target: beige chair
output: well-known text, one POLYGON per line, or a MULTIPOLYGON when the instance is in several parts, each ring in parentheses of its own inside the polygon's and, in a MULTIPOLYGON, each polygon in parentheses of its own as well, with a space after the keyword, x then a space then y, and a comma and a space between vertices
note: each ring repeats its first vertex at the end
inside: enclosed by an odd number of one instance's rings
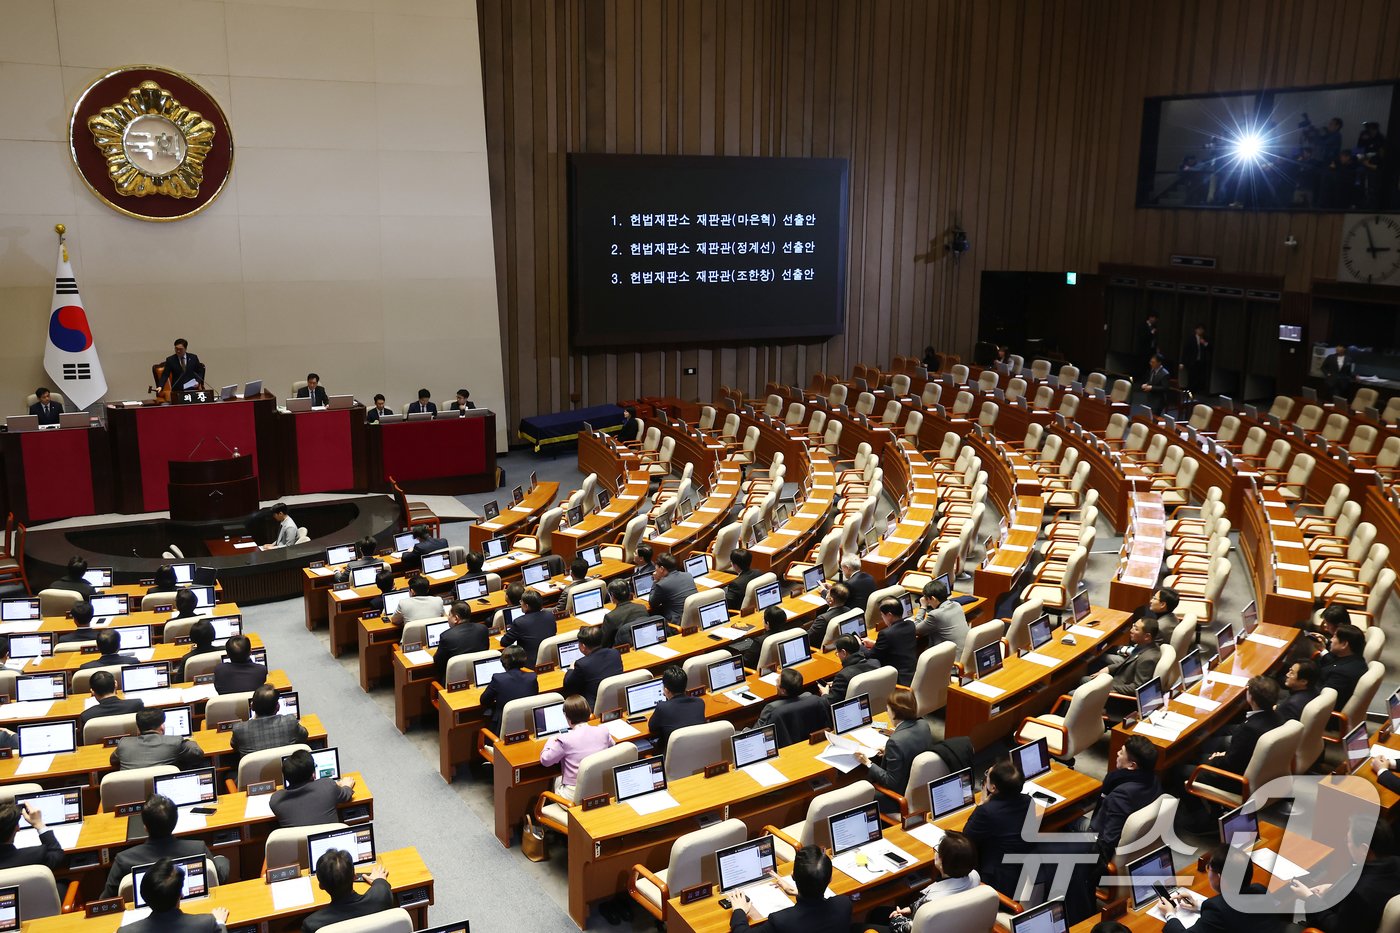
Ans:
POLYGON ((204 675, 213 673, 223 661, 226 651, 220 650, 216 652, 203 653, 189 659, 185 665, 185 680, 191 682, 204 675))
POLYGON ((406 622, 401 631, 399 642, 400 646, 419 645, 425 645, 427 637, 427 625, 441 623, 447 621, 446 616, 438 616, 406 622))
POLYGON ((892 598, 898 600, 908 592, 900 583, 875 590, 870 596, 865 609, 867 630, 874 630, 881 617, 879 605, 883 600, 892 598))
POLYGON ((819 794, 812 798, 804 819, 800 822, 780 828, 771 825, 765 827, 765 832, 773 834, 775 842, 775 853, 780 861, 792 861, 799 849, 807 845, 818 845, 829 848, 827 819, 831 816, 876 800, 876 790, 869 780, 860 780, 845 787, 819 794))
POLYGON ((640 669, 604 678, 599 685, 594 707, 595 712, 602 713, 625 707, 625 692, 627 687, 655 678, 649 670, 640 669))
POLYGON ((580 763, 575 787, 570 791, 544 791, 535 804, 535 820, 540 826, 568 836, 568 808, 575 802, 605 793, 611 795, 616 793, 613 778, 613 769, 618 766, 634 762, 638 759, 637 747, 630 742, 623 742, 587 756, 580 763))
POLYGON ((1102 671, 1091 680, 1075 689, 1072 694, 1061 696, 1051 713, 1025 718, 1016 734, 1017 743, 1026 743, 1045 737, 1050 754, 1058 758, 1069 760, 1101 740, 1105 731, 1104 711, 1112 688, 1112 675, 1106 671, 1102 671))
MULTIPOLYGON (((564 697, 555 691, 512 700, 503 707, 501 715, 501 735, 528 730, 532 720, 534 708, 564 701, 564 697)), ((478 755, 488 762, 494 763, 494 742, 501 738, 484 728, 478 735, 477 744, 478 755)))
POLYGON ((968 384, 970 375, 970 370, 968 366, 960 363, 951 366, 950 373, 955 384, 960 386, 968 384))
POLYGON ((996 925, 1000 901, 994 888, 984 883, 972 889, 932 900, 923 904, 912 918, 911 933, 986 933, 996 925))
POLYGON ((965 640, 963 650, 959 659, 958 664, 963 672, 970 673, 976 668, 974 659, 976 651, 1002 639, 1005 634, 1005 621, 998 619, 993 619, 973 627, 965 640))
POLYGON ((18 887, 18 920, 25 922, 56 916, 74 910, 77 899, 79 882, 73 881, 68 884, 66 892, 61 896, 54 874, 46 865, 31 865, 0 870, 0 888, 18 887))
POLYGON ((850 679, 847 690, 847 697, 853 697, 866 693, 869 697, 871 715, 878 715, 886 711, 889 697, 896 687, 898 672, 895 667, 886 665, 871 671, 865 671, 850 679))
POLYGON ((717 762, 727 760, 730 750, 729 738, 736 732, 731 722, 721 720, 683 727, 671 733, 667 741, 664 759, 665 773, 668 781, 690 776, 717 762))
POLYGON ((282 758, 302 750, 310 751, 310 747, 303 743, 294 743, 253 752, 243 756, 239 762, 234 788, 229 790, 245 791, 249 784, 267 781, 280 781, 282 777, 282 758))
POLYGON ((1116 403, 1127 403, 1131 397, 1132 389, 1132 383, 1128 380, 1122 379, 1118 379, 1114 381, 1110 396, 1110 401, 1116 403))
POLYGON ((901 398, 909 395, 911 387, 911 379, 909 375, 901 373, 892 375, 890 383, 891 391, 894 396, 901 398))
POLYGON ((1240 806, 1247 799, 1254 799, 1259 808, 1266 807, 1274 798, 1260 796, 1260 790, 1273 779, 1291 774, 1292 765, 1302 734, 1302 725, 1297 721, 1289 721, 1261 736, 1243 774, 1235 774, 1208 764, 1198 764, 1185 785, 1187 792, 1208 802, 1230 809, 1240 806))
POLYGON ((1051 365, 1048 360, 1040 359, 1034 359, 1031 364, 1031 377, 1037 381, 1047 379, 1051 371, 1051 365))
POLYGON ((328 823, 273 829, 269 835, 265 847, 264 866, 271 868, 278 868, 296 864, 302 868, 314 870, 314 866, 309 864, 309 846, 306 837, 319 833, 349 829, 345 823, 328 823))
POLYGON ((758 590, 767 585, 778 582, 778 576, 770 571, 759 575, 750 580, 746 586, 740 609, 740 614, 747 614, 756 611, 757 605, 756 601, 758 590))
POLYGON ((687 690, 694 689, 707 685, 707 669, 710 664, 727 660, 733 656, 723 648, 687 658, 682 664, 682 668, 687 676, 687 690))
POLYGON ((1017 376, 1009 379, 1004 394, 1005 399, 1009 403, 1016 403, 1024 399, 1028 388, 1028 384, 1024 378, 1017 376))
POLYGON ((1098 372, 1091 372, 1085 380, 1085 388, 1089 391, 1104 391, 1107 385, 1107 378, 1105 374, 1098 372))
POLYGON ((718 882, 714 857, 715 852, 744 842, 748 836, 747 826, 740 820, 732 818, 685 834, 675 841, 670 850, 667 868, 654 872, 641 864, 634 865, 627 886, 632 898, 661 924, 667 923, 671 916, 668 901, 680 892, 705 882, 718 882))
POLYGON ((82 599, 82 594, 72 590, 47 588, 39 591, 40 607, 41 615, 46 618, 55 617, 61 617, 70 612, 73 606, 82 599))
POLYGON ((559 526, 564 514, 562 508, 554 507, 545 511, 541 517, 535 535, 521 535, 516 537, 512 543, 512 550, 543 556, 552 553, 552 534, 559 526))
POLYGON ((802 628, 796 628, 774 634, 769 637, 764 641, 760 650, 757 668, 760 673, 779 666, 781 655, 781 646, 786 642, 807 637, 807 633, 802 628))
POLYGON ((80 741, 85 745, 93 745, 102 744, 108 737, 134 735, 138 734, 135 713, 99 717, 90 720, 85 724, 80 741))
MULTIPOLYGON (((942 386, 939 382, 930 381, 926 383, 920 399, 920 404, 926 409, 931 409, 940 404, 942 386)), ((1397 405, 1397 417, 1400 417, 1400 405, 1397 405)))
POLYGON ((993 370, 983 370, 979 376, 977 386, 978 391, 984 393, 990 393, 998 387, 999 379, 997 372, 993 370))
POLYGON ((1368 408, 1376 408, 1379 395, 1378 390, 1366 386, 1357 390, 1350 404, 1350 411, 1359 413, 1368 408))
POLYGON ((1293 773, 1301 775, 1309 773, 1323 756, 1325 741, 1326 727, 1336 704, 1337 694, 1334 688, 1329 687, 1321 690, 1318 695, 1306 704, 1299 717, 1302 728, 1292 767, 1293 773))
POLYGON ((1029 624, 1039 618, 1044 611, 1042 602, 1038 599, 1024 600, 1013 612, 1012 616, 1006 626, 1005 637, 1008 652, 1012 653, 1031 649, 1031 642, 1029 624))
POLYGON ((917 444, 924 419, 923 413, 919 411, 910 411, 904 425, 903 436, 912 443, 917 444))
MULTIPOLYGON (((1366 672, 1359 678, 1351 696, 1339 711, 1334 714, 1334 720, 1339 724, 1338 733, 1343 736, 1355 725, 1365 720, 1369 708, 1385 675, 1385 666, 1380 661, 1368 663, 1366 672)), ((1333 755, 1329 749, 1328 760, 1335 758, 1340 759, 1340 755, 1333 755)), ((1344 750, 1337 746, 1338 753, 1344 750)))
POLYGON ((905 818, 920 813, 930 813, 932 809, 928 791, 929 783, 950 773, 949 767, 937 753, 930 751, 925 751, 916 756, 910 767, 910 776, 902 794, 881 786, 875 786, 878 792, 894 800, 899 806, 901 816, 905 818))
POLYGON ((598 579, 596 580, 588 580, 572 587, 569 592, 566 603, 566 611, 569 616, 574 615, 574 602, 576 597, 581 594, 597 590, 602 591, 606 589, 606 581, 598 579))
POLYGON ((326 933, 412 933, 414 926, 412 916, 403 907, 394 907, 361 917, 329 924, 320 929, 326 933))
POLYGON ((147 767, 109 772, 102 777, 99 789, 100 806, 103 811, 109 812, 114 810, 118 805, 145 801, 151 795, 154 777, 162 775, 176 773, 179 769, 172 765, 158 765, 147 767))
POLYGON ((500 651, 491 649, 454 656, 449 660, 444 673, 445 682, 441 685, 445 686, 456 683, 468 682, 472 679, 475 661, 499 657, 500 651))
POLYGON ((726 591, 722 587, 701 591, 686 597, 682 610, 680 625, 681 631, 688 632, 699 630, 701 626, 700 612, 705 607, 714 603, 722 603, 726 601, 726 591))
POLYGON ((90 678, 99 671, 105 671, 112 674, 120 684, 121 665, 109 665, 100 667, 76 670, 72 673, 70 688, 70 695, 81 695, 90 691, 90 678))
POLYGON ((231 721, 247 721, 250 717, 249 704, 253 694, 252 690, 242 692, 219 695, 208 699, 205 710, 205 721, 209 728, 215 728, 219 723, 231 721))
POLYGON ((37 783, 27 782, 0 786, 0 804, 13 803, 16 795, 33 793, 42 791, 43 787, 37 783))
MULTIPOLYGON (((1119 842, 1107 867, 1106 876, 1122 876, 1126 871, 1126 866, 1136 859, 1172 841, 1167 829, 1173 825, 1176 815, 1178 804, 1177 798, 1169 794, 1162 794, 1158 799, 1130 814, 1124 822, 1119 842)), ((1106 902, 1120 902, 1126 899, 1125 887, 1118 883, 1112 883, 1100 888, 1099 899, 1106 902)))
POLYGON ((544 639, 538 647, 535 662, 536 667, 546 664, 557 664, 559 660, 559 646, 567 642, 576 640, 579 636, 579 630, 575 629, 567 632, 562 632, 544 639))
MULTIPOLYGON (((162 591, 146 594, 142 599, 140 606, 142 611, 151 611, 161 606, 168 606, 173 607, 176 593, 172 591, 162 591)), ((166 635, 166 640, 170 640, 171 636, 166 635)), ((191 624, 196 620, 191 619, 191 624)))

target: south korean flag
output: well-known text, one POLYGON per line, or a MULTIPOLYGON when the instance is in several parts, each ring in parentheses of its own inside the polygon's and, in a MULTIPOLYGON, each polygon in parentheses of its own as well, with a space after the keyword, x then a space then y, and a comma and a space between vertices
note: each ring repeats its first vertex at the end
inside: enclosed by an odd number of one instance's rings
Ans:
POLYGON ((75 409, 84 409, 107 394, 107 385, 74 275, 70 264, 65 240, 61 240, 49 322, 44 364, 46 371, 56 384, 55 388, 75 409))

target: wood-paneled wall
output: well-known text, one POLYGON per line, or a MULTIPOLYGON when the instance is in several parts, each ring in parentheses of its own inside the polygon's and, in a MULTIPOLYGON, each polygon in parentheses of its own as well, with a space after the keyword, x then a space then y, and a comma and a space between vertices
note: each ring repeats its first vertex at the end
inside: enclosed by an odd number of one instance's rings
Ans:
POLYGON ((845 373, 855 363, 885 364, 896 353, 916 354, 928 343, 967 355, 975 338, 981 270, 1094 271, 1102 261, 1163 266, 1173 251, 1215 255, 1224 271, 1283 275, 1290 290, 1305 291, 1314 278, 1333 278, 1341 215, 1235 214, 1133 208, 1143 98, 1149 96, 1394 78, 1400 75, 1400 4, 1385 0, 1025 0, 478 0, 503 346, 511 417, 650 394, 709 398, 720 383, 758 391, 766 380, 803 381, 814 369, 845 373), (568 343, 566 153, 592 152, 845 157, 851 163, 847 332, 823 343, 619 353, 571 352, 568 343), (967 230, 973 249, 956 264, 944 248, 955 220, 967 230), (1301 242, 1295 251, 1281 245, 1290 232, 1301 242))

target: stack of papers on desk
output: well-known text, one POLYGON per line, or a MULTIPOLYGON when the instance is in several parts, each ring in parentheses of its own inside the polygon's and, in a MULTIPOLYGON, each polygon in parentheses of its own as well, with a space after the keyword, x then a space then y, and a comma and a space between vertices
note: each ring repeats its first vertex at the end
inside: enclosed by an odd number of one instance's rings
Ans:
POLYGON ((1097 639, 1103 637, 1104 633, 1097 629, 1077 624, 1074 624, 1069 627, 1068 631, 1073 634, 1097 639))
POLYGON ((801 595, 798 599, 811 605, 819 607, 824 607, 827 603, 826 599, 818 590, 801 595))
POLYGON ((878 751, 846 736, 840 736, 827 730, 826 735, 829 744, 816 758, 844 773, 848 773, 860 764, 855 756, 857 752, 864 754, 867 758, 873 757, 878 751))
POLYGON ((1174 742, 1180 736, 1180 730, 1171 729, 1164 726, 1155 725, 1139 721, 1133 729, 1134 734, 1138 734, 1153 738, 1157 738, 1169 742, 1174 742))
POLYGON ((232 544, 233 549, 238 550, 255 549, 259 547, 256 542, 242 542, 232 544))
POLYGON ((723 625, 706 630, 706 634, 727 640, 738 640, 747 637, 748 632, 740 629, 723 625))
POLYGON ((964 689, 970 692, 992 699, 1002 696, 1007 691, 981 681, 973 681, 965 685, 964 689))
POLYGON ((679 652, 663 645, 653 645, 643 650, 642 653, 648 653, 662 660, 668 660, 679 656, 679 652))
POLYGON ((425 649, 421 649, 405 654, 405 659, 407 663, 414 666, 431 664, 433 660, 433 654, 425 649))
POLYGON ((1266 848, 1262 848, 1252 851, 1251 860, 1261 868, 1283 881, 1287 881, 1302 877, 1307 874, 1307 870, 1285 858, 1277 851, 1266 848))
POLYGON ((505 556, 497 558, 493 558, 484 562, 483 569, 487 572, 494 572, 507 567, 511 566, 514 561, 511 557, 505 556))
POLYGON ((20 762, 15 771, 15 775, 44 773, 50 769, 55 758, 56 754, 43 754, 39 755, 33 755, 21 758, 20 762))
POLYGON ((680 806, 677 800, 666 790, 657 791, 634 798, 626 802, 640 815, 647 815, 680 806))
POLYGON ((775 882, 767 881, 739 888, 729 893, 741 893, 748 897, 757 912, 766 919, 771 913, 793 907, 793 901, 781 889, 775 882))
POLYGON ((716 588, 725 585, 716 580, 707 576, 702 576, 694 579, 694 581, 698 587, 716 588))
POLYGON ((436 581, 451 579, 457 575, 455 570, 449 568, 442 570, 433 572, 426 575, 428 579, 436 581))
POLYGON ((1022 660, 1028 661, 1046 667, 1055 667, 1059 664, 1058 660, 1050 656, 1041 654, 1035 651, 1031 651, 1022 657, 1022 660))
POLYGON ((641 732, 623 719, 615 719, 605 724, 605 726, 616 742, 621 742, 632 738, 641 734, 641 732))
MULTIPOLYGON (((65 850, 71 849, 76 846, 83 825, 82 821, 52 826, 46 828, 53 832, 57 840, 65 850)), ((31 827, 26 826, 16 833, 13 844, 18 848, 25 848, 38 846, 40 842, 39 834, 31 827)))
MULTIPOLYGON (((149 917, 151 913, 151 908, 147 907, 137 908, 133 907, 123 912, 119 926, 124 927, 145 919, 149 917)), ((307 879, 309 885, 309 876, 307 879)))
POLYGON ((1220 706, 1220 702, 1210 699, 1201 697, 1194 694, 1187 693, 1175 698, 1180 702, 1184 703, 1206 712, 1212 712, 1220 706))
POLYGON ((910 836, 936 850, 945 836, 945 830, 933 823, 928 822, 907 831, 910 836))
POLYGON ((270 804, 273 795, 269 793, 247 796, 246 801, 244 818, 248 820, 270 818, 273 814, 270 804))
POLYGON ((913 538, 895 537, 893 536, 886 539, 887 543, 903 546, 915 543, 913 538))
POLYGON ((1256 632, 1246 636, 1245 640, 1261 644, 1273 648, 1281 648, 1286 646, 1287 642, 1282 639, 1260 634, 1256 632))
POLYGON ((326 566, 321 566, 323 567, 308 568, 310 573, 314 576, 319 577, 333 574, 336 572, 335 568, 326 566))
POLYGON ((746 689, 742 688, 721 693, 720 695, 728 698, 732 701, 742 706, 747 706, 755 703, 760 702, 760 698, 746 689))
POLYGON ((35 701, 18 701, 0 706, 0 719, 6 720, 35 719, 46 716, 53 706, 54 700, 37 700, 35 701))
POLYGON ((1248 677, 1212 671, 1209 675, 1209 680, 1213 683, 1221 683, 1229 686, 1240 687, 1247 687, 1248 677))
POLYGON ((777 685, 780 678, 781 671, 776 671, 763 675, 760 677, 760 681, 771 685, 777 685))
POLYGON ((854 880, 861 882, 866 882, 889 872, 901 870, 914 864, 916 859, 886 839, 880 839, 839 855, 831 861, 833 866, 854 880), (867 864, 863 866, 859 865, 856 860, 859 854, 865 854, 867 864), (890 853, 904 859, 903 865, 886 856, 890 853))
POLYGON ((1198 921, 1200 916, 1199 909, 1205 898, 1202 894, 1182 888, 1178 888, 1176 893, 1186 894, 1197 906, 1197 910, 1183 910, 1164 903, 1159 900, 1146 912, 1152 917, 1165 923, 1168 919, 1177 919, 1182 926, 1189 929, 1198 921))
POLYGON ((22 620, 7 622, 0 625, 0 634, 18 634, 33 633, 39 631, 42 625, 42 619, 35 619, 31 620, 22 620))
POLYGON ((142 691, 132 694, 127 694, 128 697, 138 697, 143 700, 147 707, 174 705, 184 701, 184 691, 180 688, 160 688, 142 691))
POLYGON ((702 522, 688 520, 679 523, 679 527, 690 529, 696 529, 704 527, 704 523, 702 522))
POLYGON ((178 817, 174 833, 179 834, 204 829, 207 825, 206 814, 194 813, 190 807, 184 807, 178 809, 178 817))
POLYGON ((182 702, 197 702, 202 700, 206 701, 217 695, 216 689, 212 683, 206 683, 184 688, 182 691, 182 702))
POLYGON ((771 764, 767 762, 761 762, 744 767, 738 770, 754 779, 760 786, 769 787, 780 785, 788 781, 787 777, 771 764))
POLYGON ((283 911, 312 904, 314 900, 310 876, 300 876, 298 877, 277 882, 269 886, 274 908, 278 911, 283 911))

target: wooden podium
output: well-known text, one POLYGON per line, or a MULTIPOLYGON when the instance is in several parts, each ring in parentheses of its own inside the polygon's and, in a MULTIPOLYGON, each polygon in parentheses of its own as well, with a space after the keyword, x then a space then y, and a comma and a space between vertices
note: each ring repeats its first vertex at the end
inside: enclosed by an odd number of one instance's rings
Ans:
POLYGON ((254 457, 247 456, 195 461, 173 460, 168 462, 169 480, 167 487, 170 516, 173 521, 196 522, 245 517, 259 509, 259 483, 254 471, 254 457))

